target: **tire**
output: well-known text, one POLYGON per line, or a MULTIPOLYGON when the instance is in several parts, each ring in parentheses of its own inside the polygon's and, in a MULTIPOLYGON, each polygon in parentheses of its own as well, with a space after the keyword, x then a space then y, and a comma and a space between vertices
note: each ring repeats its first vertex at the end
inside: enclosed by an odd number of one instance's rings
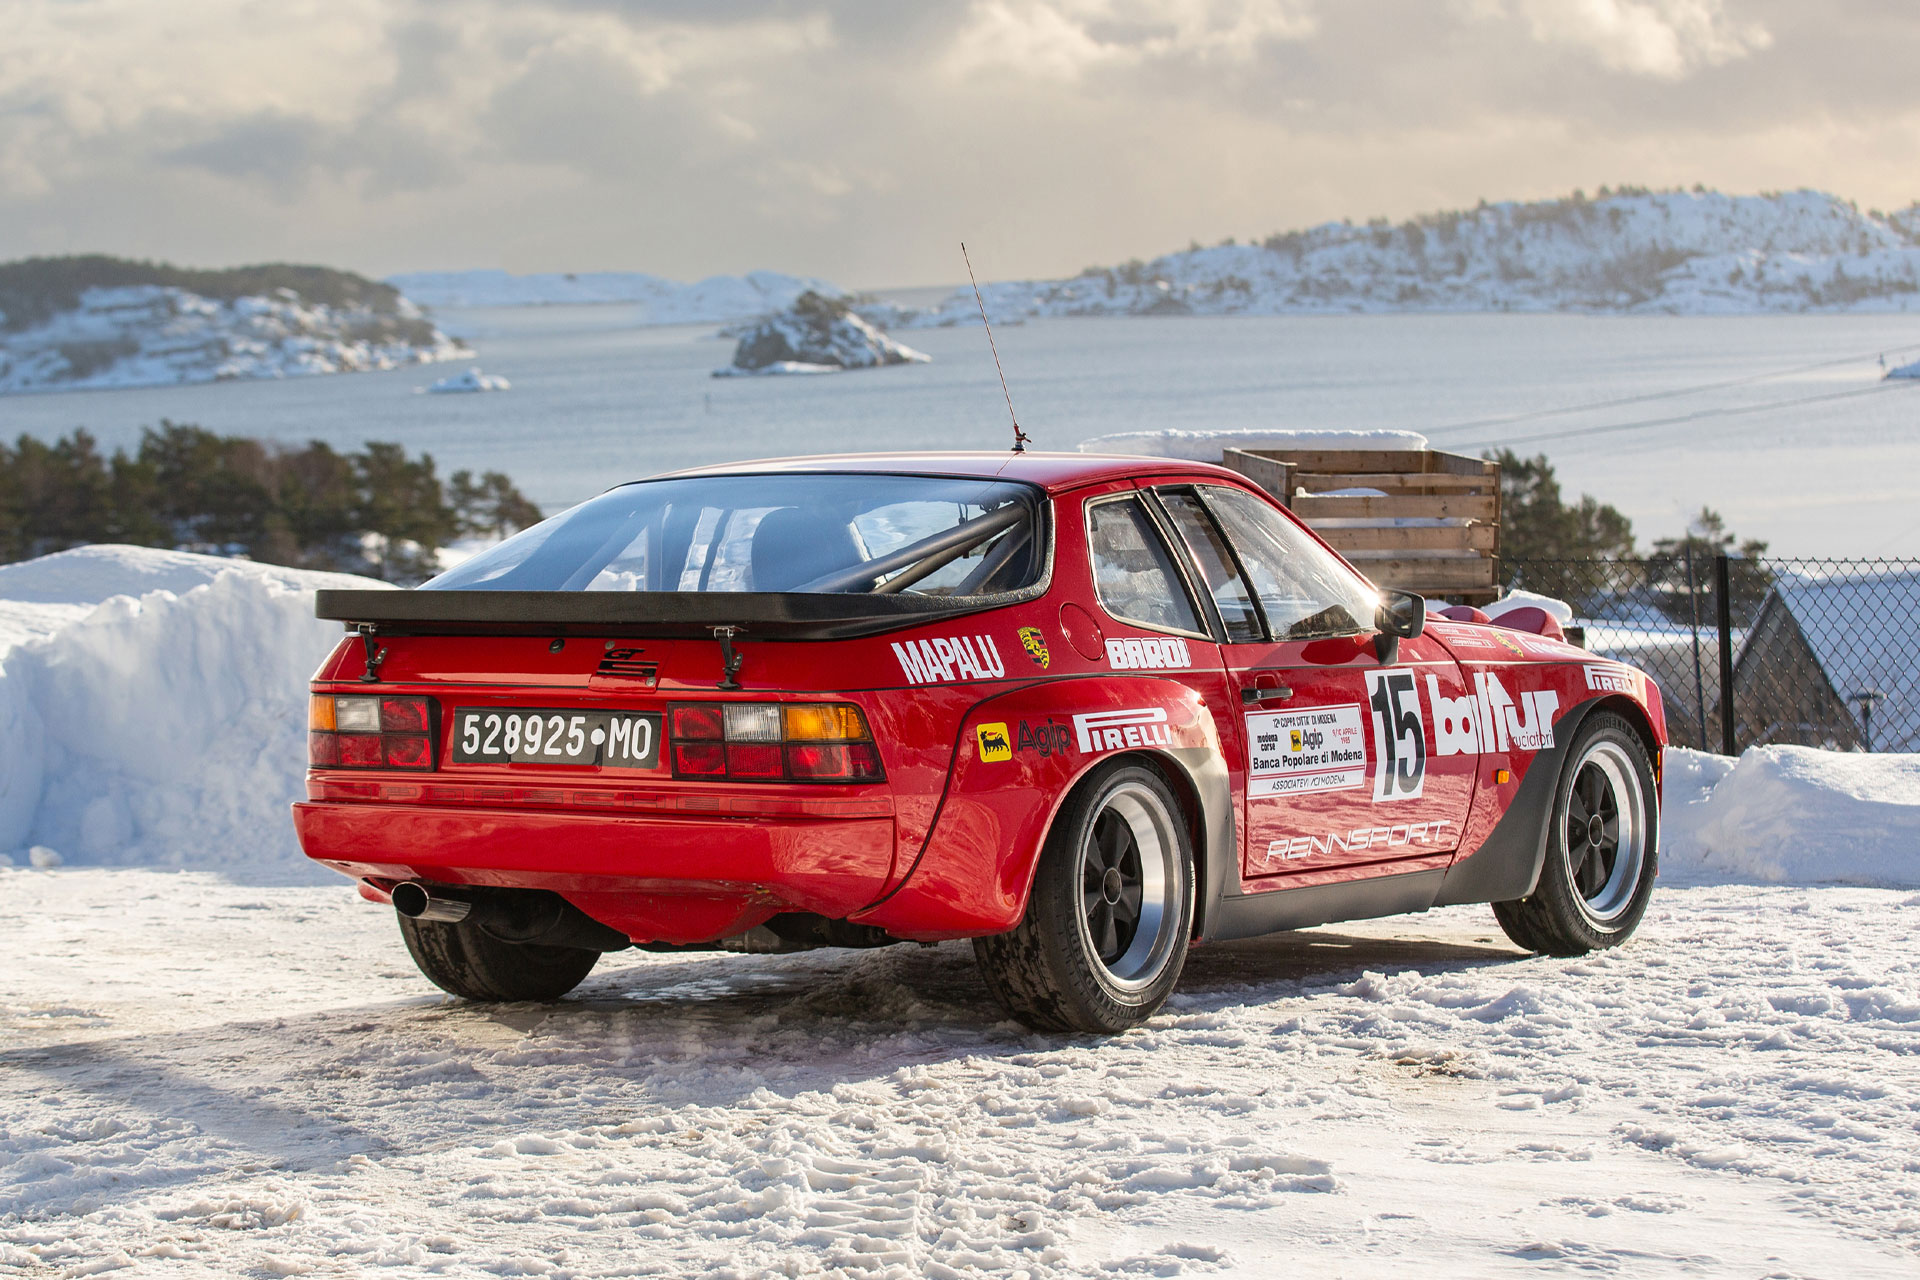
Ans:
POLYGON ((1116 1033, 1143 1022, 1159 1009, 1179 979, 1191 934, 1195 897, 1193 857, 1187 818, 1162 774, 1142 765, 1117 762, 1083 781, 1056 819, 1043 849, 1024 918, 1012 932, 975 939, 976 955, 990 989, 1013 1017, 1035 1030, 1116 1033))
POLYGON ((1645 912, 1656 880, 1659 814, 1651 764, 1642 738, 1624 718, 1609 712, 1596 712, 1579 729, 1559 779, 1539 878, 1533 893, 1522 899, 1492 904, 1496 917, 1511 941, 1527 950, 1555 956, 1576 956, 1619 945, 1633 935, 1645 912))
POLYGON ((476 1002, 550 1002, 567 994, 591 972, 601 955, 595 950, 504 942, 469 924, 418 920, 396 914, 404 941, 418 968, 434 984, 453 995, 476 1002))

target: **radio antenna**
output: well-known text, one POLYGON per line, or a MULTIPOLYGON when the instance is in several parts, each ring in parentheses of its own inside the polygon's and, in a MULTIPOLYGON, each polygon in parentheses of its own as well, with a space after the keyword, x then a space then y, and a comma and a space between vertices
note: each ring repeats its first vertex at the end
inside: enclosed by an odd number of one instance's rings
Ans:
POLYGON ((964 242, 960 244, 976 300, 1002 387, 1014 433, 1013 453, 1022 453, 1030 439, 1018 423, 1011 400, 1002 366, 997 354, 997 349, 985 311, 983 302, 964 242))

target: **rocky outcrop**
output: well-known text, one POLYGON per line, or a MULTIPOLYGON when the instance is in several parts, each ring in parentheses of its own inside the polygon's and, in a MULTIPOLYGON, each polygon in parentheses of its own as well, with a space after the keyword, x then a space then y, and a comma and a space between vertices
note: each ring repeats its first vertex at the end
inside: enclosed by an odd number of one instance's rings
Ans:
POLYGON ((746 329, 739 338, 732 365, 714 372, 716 377, 760 374, 819 373, 929 361, 930 357, 889 338, 851 309, 847 300, 809 292, 802 294, 790 309, 764 318, 746 329))

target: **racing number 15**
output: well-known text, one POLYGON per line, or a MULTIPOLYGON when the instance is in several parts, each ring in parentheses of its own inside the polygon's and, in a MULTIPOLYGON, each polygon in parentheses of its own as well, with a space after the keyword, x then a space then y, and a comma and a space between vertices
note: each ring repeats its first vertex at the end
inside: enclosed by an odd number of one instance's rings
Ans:
POLYGON ((1422 796, 1426 761, 1425 728, 1413 670, 1390 669, 1366 672, 1378 769, 1374 781, 1375 802, 1414 799, 1422 796))

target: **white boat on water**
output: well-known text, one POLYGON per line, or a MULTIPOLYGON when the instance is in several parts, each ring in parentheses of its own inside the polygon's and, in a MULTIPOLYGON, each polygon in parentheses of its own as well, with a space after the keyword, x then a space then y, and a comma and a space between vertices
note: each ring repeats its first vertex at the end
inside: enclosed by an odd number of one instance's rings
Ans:
POLYGON ((424 390, 431 394, 505 391, 511 388, 509 380, 501 376, 485 374, 478 366, 472 366, 465 372, 438 380, 424 390))

